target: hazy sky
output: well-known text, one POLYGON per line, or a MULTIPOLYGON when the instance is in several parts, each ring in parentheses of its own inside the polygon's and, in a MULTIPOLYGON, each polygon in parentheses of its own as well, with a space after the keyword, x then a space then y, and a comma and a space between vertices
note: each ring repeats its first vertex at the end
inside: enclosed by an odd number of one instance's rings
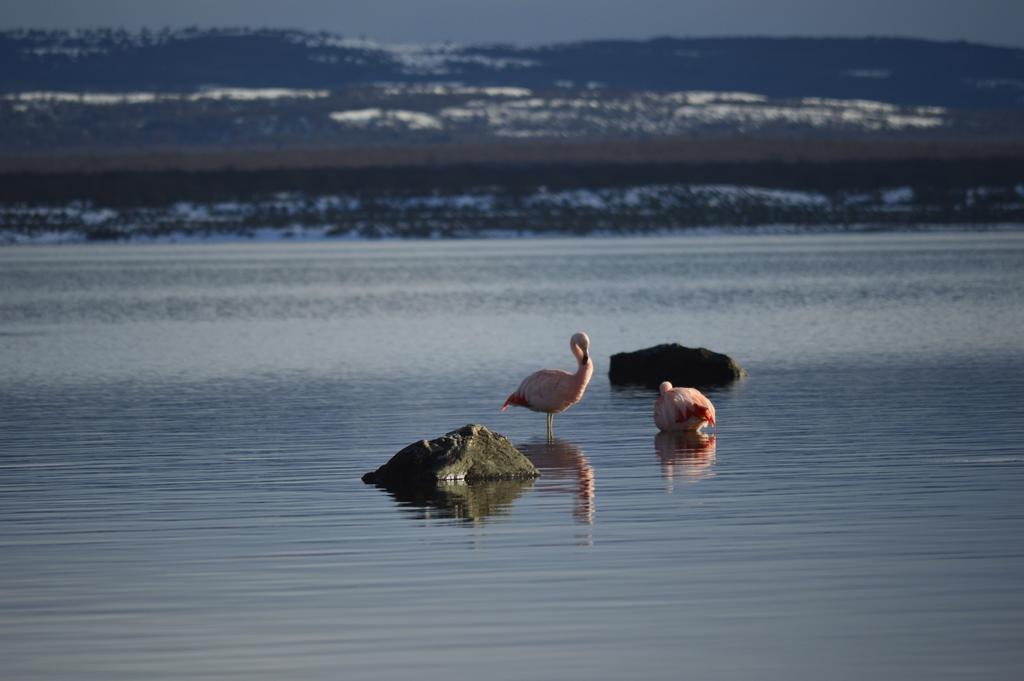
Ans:
POLYGON ((362 35, 385 42, 434 42, 438 41, 543 43, 607 37, 642 38, 663 35, 686 36, 742 35, 859 36, 904 36, 948 40, 961 40, 1024 47, 1024 0, 0 0, 0 28, 30 27, 47 28, 118 26, 129 28, 197 25, 278 27, 331 30, 349 36, 362 35))

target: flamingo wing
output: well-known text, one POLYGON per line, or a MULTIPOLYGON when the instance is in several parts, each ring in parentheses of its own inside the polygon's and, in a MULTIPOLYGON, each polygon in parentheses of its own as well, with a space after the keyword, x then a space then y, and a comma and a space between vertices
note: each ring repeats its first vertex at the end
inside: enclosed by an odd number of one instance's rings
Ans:
POLYGON ((505 410, 510 405, 523 406, 533 411, 553 413, 559 413, 575 402, 578 398, 576 394, 577 390, 572 380, 573 376, 566 371, 555 369, 544 369, 528 375, 507 399, 501 411, 505 410))

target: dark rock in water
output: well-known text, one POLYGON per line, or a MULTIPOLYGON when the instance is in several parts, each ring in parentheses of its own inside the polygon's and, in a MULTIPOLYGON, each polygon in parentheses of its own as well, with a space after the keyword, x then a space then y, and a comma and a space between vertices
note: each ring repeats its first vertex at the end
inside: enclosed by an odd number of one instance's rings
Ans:
POLYGON ((656 388, 665 380, 676 386, 687 387, 725 384, 746 376, 746 371, 729 356, 711 351, 705 348, 688 348, 677 343, 663 344, 633 352, 618 353, 610 357, 609 379, 612 384, 633 384, 656 388))
POLYGON ((470 424, 430 441, 423 440, 405 447, 376 471, 365 474, 362 479, 365 483, 386 486, 403 486, 449 480, 464 480, 468 482, 483 480, 518 479, 531 479, 540 476, 537 468, 504 437, 479 424, 470 424))

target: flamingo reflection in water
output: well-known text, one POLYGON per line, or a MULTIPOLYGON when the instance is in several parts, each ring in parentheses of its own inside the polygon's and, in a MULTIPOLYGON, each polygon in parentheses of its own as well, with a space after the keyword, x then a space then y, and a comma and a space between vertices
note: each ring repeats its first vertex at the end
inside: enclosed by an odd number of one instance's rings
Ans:
POLYGON ((715 435, 709 435, 696 431, 662 431, 655 436, 655 449, 661 463, 662 473, 666 483, 666 491, 670 494, 674 489, 675 480, 679 478, 694 482, 714 476, 713 468, 716 452, 715 435))
POLYGON ((575 494, 576 500, 573 514, 578 523, 593 524, 595 512, 595 477, 593 468, 578 445, 559 439, 553 439, 547 441, 530 443, 518 446, 520 450, 542 472, 537 485, 538 490, 575 494))

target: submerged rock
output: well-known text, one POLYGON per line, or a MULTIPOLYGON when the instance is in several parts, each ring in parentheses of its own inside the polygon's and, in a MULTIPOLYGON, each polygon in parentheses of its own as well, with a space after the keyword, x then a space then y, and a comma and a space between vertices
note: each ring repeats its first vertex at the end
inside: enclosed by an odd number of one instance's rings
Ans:
POLYGON ((633 352, 618 353, 610 357, 609 379, 612 384, 633 384, 656 388, 664 380, 680 386, 701 386, 725 384, 744 377, 747 373, 736 361, 726 355, 703 348, 689 348, 676 343, 658 345, 633 352))
POLYGON ((391 487, 451 480, 473 481, 511 479, 532 479, 541 475, 536 467, 503 436, 479 424, 470 424, 431 441, 424 440, 411 444, 397 453, 386 463, 375 471, 366 474, 361 478, 365 483, 391 487))
POLYGON ((477 480, 472 482, 459 481, 438 481, 434 484, 400 484, 378 485, 404 506, 422 509, 421 518, 441 518, 470 521, 475 523, 484 522, 491 517, 506 514, 518 498, 533 486, 534 479, 477 480))

